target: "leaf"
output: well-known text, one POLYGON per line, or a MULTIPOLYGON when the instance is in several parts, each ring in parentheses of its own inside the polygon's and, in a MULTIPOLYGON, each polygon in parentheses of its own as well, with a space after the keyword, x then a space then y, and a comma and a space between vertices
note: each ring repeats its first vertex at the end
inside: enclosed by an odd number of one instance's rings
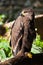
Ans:
POLYGON ((0 60, 7 58, 6 57, 6 55, 3 49, 0 49, 0 60))
POLYGON ((39 47, 34 44, 32 44, 31 52, 35 54, 40 53, 42 53, 43 52, 41 47, 39 47))
MULTIPOLYGON (((0 40, 0 50, 3 49, 4 53, 2 53, 6 55, 6 58, 10 58, 8 57, 12 56, 11 49, 9 43, 9 41, 1 37, 0 40)), ((1 55, 0 57, 2 58, 1 55)))
POLYGON ((36 38, 33 42, 33 44, 34 44, 39 47, 43 48, 43 40, 41 40, 40 35, 38 35, 37 33, 36 38))

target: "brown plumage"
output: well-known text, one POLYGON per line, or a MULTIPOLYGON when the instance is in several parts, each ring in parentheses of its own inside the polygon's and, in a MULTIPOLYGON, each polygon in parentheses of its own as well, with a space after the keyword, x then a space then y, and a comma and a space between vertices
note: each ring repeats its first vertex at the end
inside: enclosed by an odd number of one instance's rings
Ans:
POLYGON ((21 53, 30 52, 33 40, 34 40, 36 36, 34 24, 34 11, 31 9, 26 9, 28 8, 24 9, 21 13, 21 14, 16 20, 12 28, 11 39, 11 45, 14 55, 20 54, 21 53), (20 52, 19 53, 19 51, 20 51, 20 52))

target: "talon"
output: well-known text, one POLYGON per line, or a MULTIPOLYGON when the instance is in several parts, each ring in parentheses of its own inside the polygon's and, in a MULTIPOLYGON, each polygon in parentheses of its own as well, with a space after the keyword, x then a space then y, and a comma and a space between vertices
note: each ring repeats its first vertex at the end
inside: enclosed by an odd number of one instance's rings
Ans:
POLYGON ((24 54, 30 58, 32 58, 32 54, 30 53, 25 52, 27 53, 24 54))

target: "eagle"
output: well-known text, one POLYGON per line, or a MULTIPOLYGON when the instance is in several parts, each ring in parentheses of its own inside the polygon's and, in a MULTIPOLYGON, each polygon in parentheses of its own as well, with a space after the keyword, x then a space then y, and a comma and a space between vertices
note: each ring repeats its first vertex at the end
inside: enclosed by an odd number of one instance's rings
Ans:
POLYGON ((34 15, 35 17, 34 12, 32 8, 24 8, 20 14, 15 21, 15 22, 12 27, 11 34, 11 38, 10 42, 13 54, 15 55, 13 56, 25 54, 27 51, 29 53, 31 50, 32 45, 33 41, 36 37, 35 27, 34 22, 35 20, 34 15))

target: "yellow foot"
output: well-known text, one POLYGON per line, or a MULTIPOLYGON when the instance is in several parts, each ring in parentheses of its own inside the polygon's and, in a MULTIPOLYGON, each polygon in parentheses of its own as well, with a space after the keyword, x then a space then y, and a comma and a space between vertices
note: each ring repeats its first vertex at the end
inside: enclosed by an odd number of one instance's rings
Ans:
POLYGON ((32 58, 32 54, 27 52, 24 54, 30 58, 32 58))

